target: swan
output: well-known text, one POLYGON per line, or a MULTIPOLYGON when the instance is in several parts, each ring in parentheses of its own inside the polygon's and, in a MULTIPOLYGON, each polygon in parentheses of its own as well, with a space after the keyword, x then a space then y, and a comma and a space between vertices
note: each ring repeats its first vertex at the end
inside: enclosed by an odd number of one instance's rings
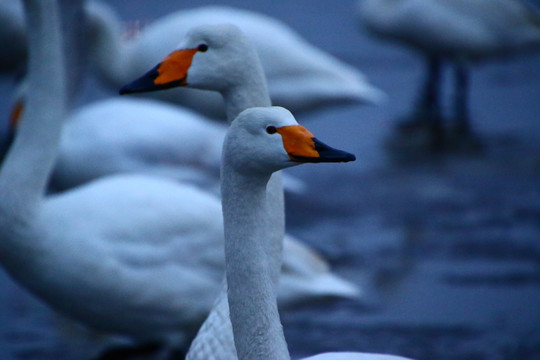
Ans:
MULTIPOLYGON (((61 135, 67 101, 66 70, 62 53, 61 17, 58 13, 58 3, 53 0, 25 0, 30 45, 29 68, 29 90, 27 104, 13 144, 0 169, 0 261, 9 275, 54 309, 94 330, 127 337, 140 344, 156 343, 171 347, 185 347, 207 314, 218 292, 223 275, 223 233, 220 202, 215 196, 194 187, 151 176, 135 175, 120 175, 105 177, 60 194, 44 196, 47 180, 53 166, 61 135)), ((320 274, 325 280, 336 277, 320 268, 320 274)), ((303 276, 311 282, 316 275, 298 274, 298 283, 303 276)), ((289 268, 297 272, 298 263, 294 260, 289 268)), ((306 249, 305 256, 315 258, 314 254, 306 249)), ((307 289, 301 288, 299 297, 306 295, 307 289)), ((341 280, 340 285, 351 285, 341 280)))
POLYGON ((540 16, 522 1, 510 0, 433 0, 428 2, 420 0, 359 0, 357 10, 359 17, 366 29, 377 36, 407 45, 425 56, 428 70, 425 83, 421 92, 417 115, 413 117, 420 120, 407 125, 426 127, 430 129, 435 143, 443 143, 446 130, 442 121, 440 106, 440 74, 442 60, 448 60, 454 64, 455 91, 454 108, 455 122, 451 131, 458 136, 468 136, 472 133, 467 106, 467 94, 469 85, 467 63, 514 54, 518 52, 540 50, 540 16))
MULTIPOLYGON (((225 238, 226 273, 229 288, 228 296, 235 347, 239 359, 290 359, 276 303, 275 290, 272 281, 271 268, 274 264, 264 246, 264 239, 268 234, 264 223, 268 221, 266 187, 271 175, 275 171, 303 163, 336 162, 355 161, 355 155, 329 147, 314 137, 312 133, 298 124, 290 112, 280 107, 246 109, 232 123, 224 141, 222 169, 222 203, 225 238)), ((308 358, 314 360, 361 360, 396 360, 405 358, 396 356, 377 354, 345 353, 327 353, 308 358)))
MULTIPOLYGON (((383 99, 383 93, 368 83, 361 72, 308 43, 282 22, 265 15, 250 11, 223 6, 208 6, 174 12, 155 21, 142 29, 137 36, 129 40, 122 40, 120 24, 115 14, 100 2, 88 2, 87 9, 89 24, 89 45, 90 57, 100 78, 117 88, 125 84, 148 69, 169 53, 192 27, 203 24, 218 24, 226 21, 235 24, 243 30, 255 45, 260 56, 268 81, 269 92, 273 103, 285 106, 297 112, 337 103, 350 102, 375 103, 383 99)), ((182 104, 211 117, 223 117, 223 107, 221 98, 216 94, 189 89, 176 89, 170 92, 156 94, 160 99, 182 104)))

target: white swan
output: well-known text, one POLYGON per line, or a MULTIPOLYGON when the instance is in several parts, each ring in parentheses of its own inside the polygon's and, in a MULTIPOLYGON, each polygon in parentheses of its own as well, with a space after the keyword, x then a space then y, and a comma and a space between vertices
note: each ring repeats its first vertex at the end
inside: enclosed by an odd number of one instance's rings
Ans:
MULTIPOLYGON (((331 148, 318 140, 306 129, 297 123, 291 113, 282 108, 272 108, 253 108, 242 112, 232 124, 224 142, 222 173, 222 199, 225 235, 226 272, 229 289, 228 294, 230 313, 238 359, 253 359, 278 360, 290 359, 276 303, 275 290, 271 277, 273 262, 266 251, 263 239, 268 235, 265 225, 267 209, 266 185, 271 175, 275 171, 302 163, 335 162, 355 161, 354 155, 331 148)), ((329 360, 377 359, 396 360, 405 358, 389 355, 350 353, 324 353, 308 359, 329 360)))
MULTIPOLYGON (((56 310, 96 330, 127 336, 137 342, 184 346, 207 314, 218 291, 223 269, 221 206, 214 196, 190 186, 180 186, 174 182, 147 176, 117 176, 104 178, 55 196, 43 197, 48 176, 52 168, 60 138, 66 100, 65 69, 60 47, 62 42, 56 1, 50 0, 26 0, 30 45, 28 103, 14 142, 0 170, 0 261, 12 277, 56 310)), ((321 275, 325 278, 330 273, 322 271, 321 275)), ((300 296, 305 296, 306 289, 302 288, 300 296)), ((297 267, 293 260, 291 268, 297 267)))
MULTIPOLYGON (((425 55, 428 60, 428 73, 419 104, 420 117, 427 116, 428 125, 439 141, 443 141, 445 129, 441 121, 439 91, 441 59, 453 61, 455 65, 456 98, 454 100, 455 123, 452 130, 459 135, 467 135, 471 132, 467 107, 468 76, 465 65, 466 63, 540 48, 540 16, 522 1, 512 0, 360 0, 358 4, 358 14, 367 30, 378 36, 407 45, 425 55)), ((425 121, 419 125, 426 125, 425 121)))
MULTIPOLYGON (((113 86, 120 87, 153 66, 178 45, 178 41, 194 26, 205 24, 219 24, 225 21, 236 25, 242 29, 254 43, 260 56, 268 81, 269 92, 273 103, 286 106, 295 111, 307 110, 330 104, 346 102, 377 102, 382 98, 382 92, 368 83, 361 72, 313 46, 309 44, 287 26, 281 22, 268 16, 250 11, 221 6, 210 6, 174 12, 155 21, 143 29, 138 36, 130 40, 121 40, 120 35, 121 31, 119 23, 113 11, 96 2, 89 2, 87 7, 90 25, 89 42, 93 60, 101 77, 113 86)), ((171 92, 155 94, 160 98, 185 105, 212 117, 222 117, 223 107, 221 99, 217 94, 185 89, 177 89, 171 92)))

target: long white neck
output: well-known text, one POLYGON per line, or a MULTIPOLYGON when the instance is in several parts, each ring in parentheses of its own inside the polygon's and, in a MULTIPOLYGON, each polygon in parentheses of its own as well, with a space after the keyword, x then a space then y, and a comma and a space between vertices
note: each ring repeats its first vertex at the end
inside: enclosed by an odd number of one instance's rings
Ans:
POLYGON ((266 240, 272 219, 268 216, 268 205, 266 187, 269 177, 262 176, 258 178, 246 177, 225 165, 222 175, 222 197, 225 237, 226 272, 228 285, 228 299, 236 349, 239 359, 288 359, 289 355, 278 313, 274 281, 275 263, 274 254, 269 254, 266 240))
MULTIPOLYGON (((249 108, 256 107, 267 107, 271 106, 271 101, 268 90, 265 74, 258 55, 254 47, 248 47, 242 50, 247 60, 241 72, 235 77, 235 85, 228 88, 222 93, 224 100, 228 122, 230 123, 243 111, 249 108)), ((271 274, 274 284, 277 285, 281 267, 282 255, 282 246, 285 224, 283 187, 281 177, 279 173, 274 173, 267 185, 268 199, 268 212, 267 216, 270 220, 270 224, 268 228, 268 240, 265 245, 272 259, 271 274)))
POLYGON ((57 2, 53 0, 25 0, 25 4, 29 43, 29 92, 27 98, 27 105, 17 132, 17 135, 0 171, 0 219, 23 219, 28 216, 33 216, 38 208, 43 195, 50 171, 53 165, 60 136, 66 101, 65 76, 61 29, 57 2))
POLYGON ((236 83, 232 86, 221 92, 225 103, 227 120, 230 124, 243 110, 254 107, 264 107, 271 106, 271 102, 267 86, 265 74, 255 49, 244 49, 247 60, 240 74, 236 75, 236 83))
POLYGON ((86 72, 87 59, 86 46, 86 28, 87 20, 83 4, 84 0, 59 0, 62 31, 62 38, 64 49, 70 49, 64 52, 65 66, 68 71, 66 78, 66 90, 68 106, 75 102, 82 86, 86 72))
MULTIPOLYGON (((272 288, 272 292, 276 291, 281 270, 283 241, 285 225, 284 198, 282 180, 279 173, 273 173, 266 187, 267 200, 265 216, 267 220, 264 225, 266 233, 262 244, 267 262, 267 276, 271 280, 264 285, 272 288)), ((248 60, 242 70, 237 76, 235 85, 221 92, 225 103, 227 118, 230 124, 243 110, 253 107, 261 107, 272 106, 263 69, 256 51, 252 49, 247 51, 245 55, 248 60)), ((222 293, 205 322, 192 343, 186 359, 191 360, 207 359, 210 355, 215 357, 214 352, 234 357, 234 349, 231 349, 233 341, 232 332, 228 323, 229 307, 227 298, 222 293), (215 348, 214 344, 221 344, 215 348), (227 325, 223 326, 225 320, 227 325)), ((272 311, 277 313, 277 309, 272 311)))
POLYGON ((132 41, 124 41, 121 36, 122 33, 121 22, 111 8, 107 5, 98 1, 88 1, 85 6, 86 14, 88 22, 88 35, 89 53, 91 62, 99 76, 104 80, 112 85, 118 87, 132 80, 126 72, 128 68, 126 63, 129 55, 129 50, 132 45, 132 41))

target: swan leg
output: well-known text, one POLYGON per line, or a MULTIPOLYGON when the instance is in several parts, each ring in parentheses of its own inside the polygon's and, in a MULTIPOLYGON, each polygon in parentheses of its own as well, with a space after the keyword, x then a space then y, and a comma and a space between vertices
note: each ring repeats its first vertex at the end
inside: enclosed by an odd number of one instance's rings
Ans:
POLYGON ((426 58, 426 73, 424 82, 420 90, 418 99, 408 120, 399 124, 398 129, 404 134, 419 133, 417 132, 426 133, 428 143, 434 151, 442 148, 444 141, 444 133, 443 118, 441 112, 440 96, 442 59, 436 56, 432 55, 426 58))
POLYGON ((451 137, 448 142, 451 143, 453 150, 472 152, 482 151, 484 147, 480 138, 476 135, 472 129, 470 118, 469 99, 469 72, 465 62, 459 60, 455 63, 454 70, 455 85, 453 102, 454 120, 453 128, 451 130, 451 137))
POLYGON ((440 91, 441 85, 441 71, 442 63, 441 59, 435 56, 429 56, 427 63, 427 67, 428 69, 423 91, 423 97, 421 101, 421 110, 426 118, 431 136, 432 147, 438 148, 442 146, 444 141, 444 130, 441 111, 440 91))
POLYGON ((454 110, 455 124, 454 131, 457 136, 467 135, 471 132, 470 125, 468 102, 469 80, 468 70, 463 62, 458 61, 455 66, 454 74, 455 80, 454 105, 454 110))

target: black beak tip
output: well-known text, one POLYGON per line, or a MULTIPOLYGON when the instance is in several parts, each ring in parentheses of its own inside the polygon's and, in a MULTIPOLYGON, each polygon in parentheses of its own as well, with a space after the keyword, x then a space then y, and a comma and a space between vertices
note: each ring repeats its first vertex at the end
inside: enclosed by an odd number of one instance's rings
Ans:
POLYGON ((121 95, 128 94, 132 93, 129 88, 129 84, 124 86, 119 89, 119 94, 121 95))
POLYGON ((125 85, 118 90, 120 95, 136 93, 145 92, 154 90, 154 85, 152 80, 146 75, 129 83, 125 85))
POLYGON ((353 154, 344 151, 333 149, 332 148, 332 153, 327 155, 327 161, 332 162, 351 162, 356 160, 356 156, 353 154))
POLYGON ((312 138, 315 144, 315 148, 318 152, 323 162, 350 162, 356 160, 356 156, 351 153, 333 148, 323 143, 316 138, 312 138))
POLYGON ((136 93, 152 91, 160 90, 163 87, 154 84, 154 80, 160 75, 157 70, 161 64, 159 64, 137 79, 125 85, 118 90, 120 95, 136 93))
POLYGON ((347 162, 356 161, 356 157, 355 155, 350 153, 346 153, 346 157, 345 155, 343 162, 347 162))

